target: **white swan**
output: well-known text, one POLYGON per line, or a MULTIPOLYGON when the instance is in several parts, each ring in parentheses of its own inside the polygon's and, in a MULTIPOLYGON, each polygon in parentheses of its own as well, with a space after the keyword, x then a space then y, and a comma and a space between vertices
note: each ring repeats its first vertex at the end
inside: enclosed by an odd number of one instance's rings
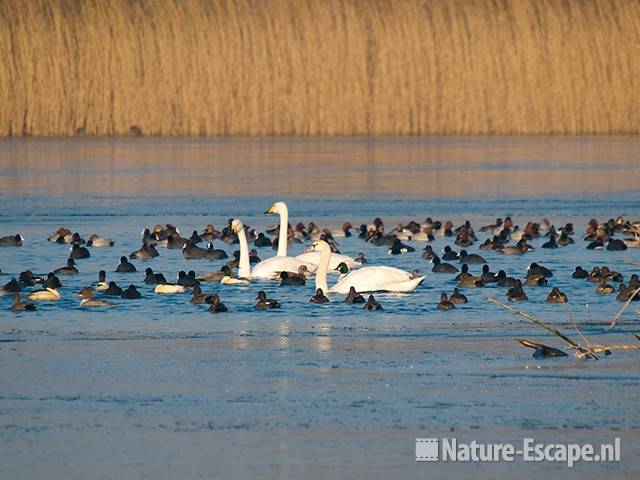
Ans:
MULTIPOLYGON (((356 262, 354 258, 344 255, 332 252, 331 255, 329 265, 329 271, 335 271, 340 263, 344 263, 352 270, 361 267, 360 263, 356 262)), ((316 251, 302 253, 294 258, 298 259, 306 264, 313 264, 317 269, 321 258, 321 252, 316 251)))
MULTIPOLYGON (((288 222, 288 208, 284 202, 276 202, 266 213, 270 214, 277 213, 280 215, 279 237, 277 255, 262 261, 253 267, 251 274, 251 278, 266 279, 273 279, 280 271, 288 271, 297 272, 300 265, 306 265, 310 271, 315 271, 316 266, 310 263, 307 263, 296 258, 287 256, 288 222)), ((240 277, 244 275, 239 272, 240 277)))
POLYGON ((343 294, 347 294, 352 286, 360 293, 381 291, 394 292, 413 292, 427 276, 414 277, 409 273, 393 267, 379 266, 363 267, 346 275, 337 282, 330 290, 327 284, 327 275, 331 254, 330 246, 325 242, 320 240, 313 243, 309 250, 320 252, 321 258, 316 275, 316 289, 320 288, 325 292, 333 292, 343 294))

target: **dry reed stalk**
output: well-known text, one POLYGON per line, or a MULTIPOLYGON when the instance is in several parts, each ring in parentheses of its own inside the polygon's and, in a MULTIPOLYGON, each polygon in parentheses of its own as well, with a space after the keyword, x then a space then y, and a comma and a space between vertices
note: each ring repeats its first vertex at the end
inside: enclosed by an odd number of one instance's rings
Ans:
POLYGON ((43 135, 129 135, 133 125, 146 135, 322 135, 527 134, 639 133, 640 129, 640 2, 625 0, 515 0, 507 2, 430 0, 0 0, 0 136, 43 135))
MULTIPOLYGON (((586 344, 586 346, 582 346, 555 328, 538 319, 533 316, 493 298, 487 296, 487 300, 531 321, 537 325, 545 329, 564 340, 572 349, 575 349, 574 356, 580 359, 587 358, 597 360, 598 358, 596 354, 600 353, 609 354, 615 350, 640 351, 640 345, 609 345, 593 343, 584 336, 567 308, 570 321, 574 327, 586 344)), ((535 348, 536 343, 526 339, 515 339, 520 343, 531 348, 535 348)), ((634 335, 636 339, 640 340, 640 335, 634 335)), ((536 345, 543 346, 541 343, 536 345)))

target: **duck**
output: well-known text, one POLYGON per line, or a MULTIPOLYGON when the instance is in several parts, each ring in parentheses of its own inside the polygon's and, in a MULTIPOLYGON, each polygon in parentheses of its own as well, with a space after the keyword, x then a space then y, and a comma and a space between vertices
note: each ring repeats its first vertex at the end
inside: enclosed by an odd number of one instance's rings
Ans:
POLYGON ((574 270, 572 274, 572 278, 575 279, 586 279, 589 275, 589 273, 580 266, 577 266, 574 270))
POLYGON ((59 275, 72 275, 79 274, 78 270, 75 266, 75 262, 73 258, 69 258, 67 261, 67 265, 63 267, 61 267, 53 271, 54 274, 59 275))
POLYGON ((224 227, 220 234, 220 239, 224 242, 230 245, 239 243, 238 237, 236 233, 232 231, 232 219, 228 219, 228 226, 224 227))
POLYGON ((197 277, 197 281, 219 282, 225 275, 224 271, 225 267, 224 265, 220 270, 208 273, 206 273, 197 277))
POLYGON ((327 274, 331 256, 330 246, 324 240, 317 240, 307 250, 320 252, 321 256, 315 280, 316 288, 320 288, 325 292, 332 292, 342 294, 348 293, 352 285, 359 292, 365 292, 386 291, 400 293, 406 293, 414 291, 424 280, 426 276, 415 277, 410 273, 390 266, 369 266, 354 270, 343 277, 330 289, 327 284, 327 274))
POLYGON ((46 289, 38 290, 32 292, 27 295, 28 300, 45 301, 56 301, 60 300, 61 296, 59 292, 55 289, 47 288, 46 289))
POLYGON ((602 277, 599 281, 598 285, 596 288, 595 292, 599 294, 610 294, 615 293, 615 288, 612 286, 606 283, 606 279, 602 277))
POLYGON ((468 300, 466 296, 461 293, 457 287, 456 287, 451 295, 448 300, 452 303, 455 304, 464 304, 468 302, 468 300))
POLYGON ((527 252, 526 243, 524 240, 519 240, 515 246, 504 246, 501 248, 496 250, 498 254, 507 255, 522 255, 527 252))
POLYGON ((15 247, 19 247, 23 245, 24 238, 19 233, 14 235, 6 236, 0 238, 0 247, 7 247, 11 246, 15 247))
POLYGON ((272 246, 272 242, 263 232, 259 232, 257 237, 254 241, 254 246, 258 248, 270 247, 272 246))
POLYGON ((482 268, 482 275, 481 273, 480 278, 485 284, 488 283, 493 283, 498 281, 497 277, 495 273, 490 271, 489 265, 485 264, 484 264, 482 268))
POLYGON ((163 246, 168 249, 183 249, 189 242, 185 239, 181 237, 177 234, 167 235, 166 239, 158 242, 158 245, 163 246))
POLYGON ((464 279, 476 279, 473 275, 469 273, 469 268, 467 264, 463 264, 461 267, 461 273, 460 273, 453 279, 456 281, 461 281, 464 279))
POLYGON ((15 293, 23 291, 22 290, 22 288, 19 283, 15 278, 13 278, 3 286, 2 290, 0 290, 0 296, 2 296, 15 293))
POLYGON ((349 291, 345 299, 345 303, 349 304, 353 304, 364 303, 366 302, 365 298, 359 293, 356 290, 353 286, 351 287, 350 287, 349 291))
POLYGON ((60 243, 69 243, 72 233, 69 229, 64 227, 59 227, 48 239, 49 242, 60 243))
POLYGON ((458 260, 459 256, 458 252, 455 251, 448 245, 444 247, 442 259, 446 261, 458 260))
POLYGON ((187 260, 196 259, 202 259, 207 257, 208 250, 200 247, 190 242, 185 242, 182 248, 182 257, 187 260))
POLYGON ((219 296, 215 294, 211 295, 210 307, 207 310, 211 313, 218 313, 227 312, 228 310, 224 303, 221 303, 219 296))
POLYGON ((437 309, 442 311, 451 310, 456 308, 454 303, 450 301, 449 300, 446 293, 442 292, 440 296, 440 301, 437 305, 437 309))
POLYGON ((416 251, 414 247, 407 245, 403 243, 397 238, 395 238, 391 247, 388 251, 388 254, 397 255, 416 251))
POLYGON ((624 241, 619 239, 610 239, 606 247, 606 250, 611 251, 626 251, 628 248, 624 241))
POLYGON ((137 299, 141 298, 141 294, 140 293, 133 284, 131 284, 121 293, 121 298, 126 299, 137 299))
POLYGON ((603 239, 599 238, 596 238, 595 240, 591 242, 587 245, 586 249, 591 250, 600 250, 604 249, 604 243, 603 239))
POLYGON ((12 311, 17 313, 25 311, 35 311, 37 308, 36 304, 23 302, 19 293, 15 293, 12 298, 13 300, 13 304, 9 309, 12 311))
POLYGON ((470 275, 462 277, 459 281, 458 287, 463 288, 481 288, 485 286, 485 283, 481 280, 470 275))
POLYGON ((367 263, 367 258, 366 260, 365 255, 363 252, 359 252, 357 256, 354 260, 356 262, 362 265, 367 263))
POLYGON ((224 250, 220 249, 215 249, 212 242, 207 243, 207 248, 205 256, 206 259, 212 261, 223 259, 228 259, 228 254, 224 250))
POLYGON ((521 281, 518 279, 516 285, 512 287, 507 291, 506 295, 509 301, 527 301, 528 298, 523 289, 521 281))
POLYGON ((132 273, 137 271, 136 267, 131 263, 129 262, 125 256, 121 256, 123 257, 120 257, 120 262, 115 271, 119 273, 132 273))
POLYGON ((85 240, 82 238, 78 232, 75 232, 71 237, 68 243, 73 244, 82 245, 86 244, 85 240))
POLYGON ((18 280, 20 284, 23 288, 26 287, 30 287, 43 283, 43 279, 34 275, 32 271, 28 270, 20 273, 18 280))
POLYGON ((280 286, 302 286, 306 284, 306 280, 304 277, 297 274, 290 275, 289 272, 283 271, 285 272, 280 272, 279 276, 280 280, 280 286))
POLYGON ((83 297, 79 305, 82 307, 113 307, 114 303, 106 300, 98 299, 94 298, 92 292, 88 289, 82 289, 78 294, 83 297))
POLYGON ((187 273, 181 270, 178 274, 177 279, 177 284, 190 288, 200 284, 196 278, 195 271, 191 270, 187 273))
POLYGON ((108 285, 108 288, 101 293, 106 296, 121 296, 123 292, 122 288, 117 285, 115 281, 110 281, 108 285))
POLYGON ((155 274, 151 268, 146 268, 145 271, 145 275, 144 282, 148 284, 157 284, 161 274, 155 274))
POLYGON ((632 299, 632 301, 636 301, 640 300, 640 295, 636 293, 634 296, 634 291, 640 287, 632 288, 628 287, 623 282, 619 286, 619 292, 616 298, 617 300, 622 302, 626 302, 632 299), (632 297, 633 294, 633 298, 632 297))
POLYGON ((88 239, 86 245, 90 247, 100 248, 105 247, 110 247, 114 245, 114 243, 112 240, 100 237, 96 234, 92 234, 88 239))
POLYGON ((528 275, 526 276, 524 284, 528 286, 540 286, 547 285, 548 280, 547 278, 543 276, 528 275))
POLYGON ((547 303, 564 303, 568 302, 567 295, 565 294, 556 287, 554 287, 547 297, 546 300, 547 303))
POLYGON ((106 281, 106 271, 104 270, 100 270, 98 274, 98 279, 96 283, 92 284, 89 288, 95 291, 106 291, 109 286, 107 282, 106 281))
POLYGON ((57 289, 62 287, 62 283, 59 279, 54 273, 50 272, 49 272, 46 279, 42 284, 44 288, 50 288, 57 289))
POLYGON ((448 263, 441 263, 439 256, 434 256, 431 261, 433 263, 432 272, 437 273, 457 273, 458 269, 454 266, 448 263))
POLYGON ((552 234, 547 242, 543 243, 541 247, 541 248, 546 249, 554 249, 558 248, 558 244, 556 242, 556 235, 552 234))
POLYGON ((131 253, 129 256, 130 259, 146 260, 154 258, 160 256, 157 250, 153 244, 144 243, 139 249, 131 253))
POLYGON ((200 286, 195 286, 192 290, 192 296, 189 303, 196 304, 211 303, 212 295, 202 293, 200 286))
POLYGON ((340 230, 338 230, 331 232, 332 236, 339 238, 343 237, 347 238, 352 236, 351 229, 353 229, 353 225, 349 222, 344 222, 340 230))
POLYGON ((379 302, 377 301, 373 295, 369 295, 367 301, 363 307, 364 310, 371 311, 381 311, 384 309, 383 308, 379 302))
POLYGON ((329 298, 326 296, 321 288, 317 288, 315 294, 315 295, 310 298, 309 302, 321 304, 330 302, 329 298))
POLYGON ((256 309, 264 310, 269 309, 274 309, 282 307, 277 300, 268 299, 265 292, 261 290, 258 294, 256 298, 257 302, 255 306, 256 309))
POLYGON ((209 224, 204 229, 200 236, 204 242, 205 241, 210 242, 219 238, 220 236, 220 232, 219 232, 215 229, 213 225, 209 224))
POLYGON ((202 237, 198 234, 197 230, 193 230, 191 237, 190 236, 189 241, 190 243, 195 245, 195 244, 203 242, 203 241, 202 237))
POLYGON ((432 259, 436 256, 437 256, 433 249, 431 245, 426 245, 423 250, 421 257, 422 258, 428 261, 432 259))
POLYGON ((90 254, 89 250, 85 247, 80 246, 78 243, 74 243, 71 248, 70 251, 71 252, 69 258, 76 260, 81 259, 90 258, 90 254))
POLYGON ((151 232, 148 228, 146 228, 141 232, 142 240, 142 244, 145 245, 150 245, 155 246, 158 242, 158 238, 156 234, 151 232))
POLYGON ((468 254, 466 250, 461 250, 459 254, 459 259, 460 263, 469 264, 482 264, 487 263, 485 259, 481 256, 476 254, 468 254))
POLYGON ((231 268, 228 266, 224 266, 222 270, 224 274, 220 281, 221 284, 230 285, 246 285, 252 282, 250 279, 242 277, 234 277, 231 268))
POLYGON ((168 283, 163 274, 158 274, 157 284, 154 288, 154 293, 161 294, 175 294, 184 293, 188 291, 186 287, 182 285, 168 283))
MULTIPOLYGON (((276 256, 266 259, 255 265, 247 278, 253 277, 260 279, 273 279, 280 271, 297 271, 299 266, 307 263, 296 258, 287 256, 287 249, 288 241, 279 242, 276 256)), ((279 238, 288 238, 288 206, 283 202, 276 202, 264 213, 271 214, 280 214, 279 238)), ((239 233, 237 230, 242 223, 237 219, 232 221, 232 231, 239 233)), ((312 264, 306 264, 311 271, 316 270, 312 264)), ((244 276, 240 271, 239 275, 244 276)), ((247 254, 247 264, 249 262, 247 254)), ((244 226, 242 228, 244 232, 244 226)))
POLYGON ((258 255, 256 249, 251 249, 249 253, 249 260, 251 265, 256 264, 261 262, 261 260, 258 255))
POLYGON ((553 277, 553 272, 549 269, 534 262, 529 265, 527 269, 527 276, 531 276, 538 277, 542 276, 548 278, 553 277))
POLYGON ((563 230, 560 235, 556 242, 558 246, 567 246, 575 243, 573 239, 571 238, 567 232, 563 230))
POLYGON ((519 281, 515 278, 507 276, 505 271, 504 270, 500 270, 496 275, 497 279, 497 285, 501 287, 513 287, 517 285, 519 281))
POLYGON ((495 224, 491 224, 483 226, 480 229, 481 232, 486 232, 491 233, 495 231, 498 228, 503 229, 502 225, 503 223, 502 218, 497 218, 495 224))

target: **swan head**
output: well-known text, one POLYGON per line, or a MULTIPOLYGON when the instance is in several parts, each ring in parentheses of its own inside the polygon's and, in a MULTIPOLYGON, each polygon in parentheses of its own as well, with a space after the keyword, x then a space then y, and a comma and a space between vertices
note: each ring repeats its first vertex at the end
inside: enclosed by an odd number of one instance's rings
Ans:
POLYGON ((305 250, 305 252, 312 252, 316 251, 321 253, 327 251, 331 252, 331 248, 328 243, 323 240, 319 240, 314 242, 313 242, 310 247, 305 250))
POLYGON ((283 202, 276 202, 264 213, 269 214, 281 214, 288 211, 286 204, 283 202))
POLYGON ((238 219, 234 219, 231 224, 231 228, 232 232, 237 234, 237 233, 241 231, 244 227, 243 223, 238 219))

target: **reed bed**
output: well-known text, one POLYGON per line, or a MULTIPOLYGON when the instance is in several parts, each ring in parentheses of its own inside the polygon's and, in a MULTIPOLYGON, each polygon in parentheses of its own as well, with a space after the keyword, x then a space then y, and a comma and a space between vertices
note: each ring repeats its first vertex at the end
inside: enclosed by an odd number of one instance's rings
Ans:
POLYGON ((633 0, 69 0, 0 0, 0 136, 139 135, 362 135, 640 133, 640 1, 633 0))

